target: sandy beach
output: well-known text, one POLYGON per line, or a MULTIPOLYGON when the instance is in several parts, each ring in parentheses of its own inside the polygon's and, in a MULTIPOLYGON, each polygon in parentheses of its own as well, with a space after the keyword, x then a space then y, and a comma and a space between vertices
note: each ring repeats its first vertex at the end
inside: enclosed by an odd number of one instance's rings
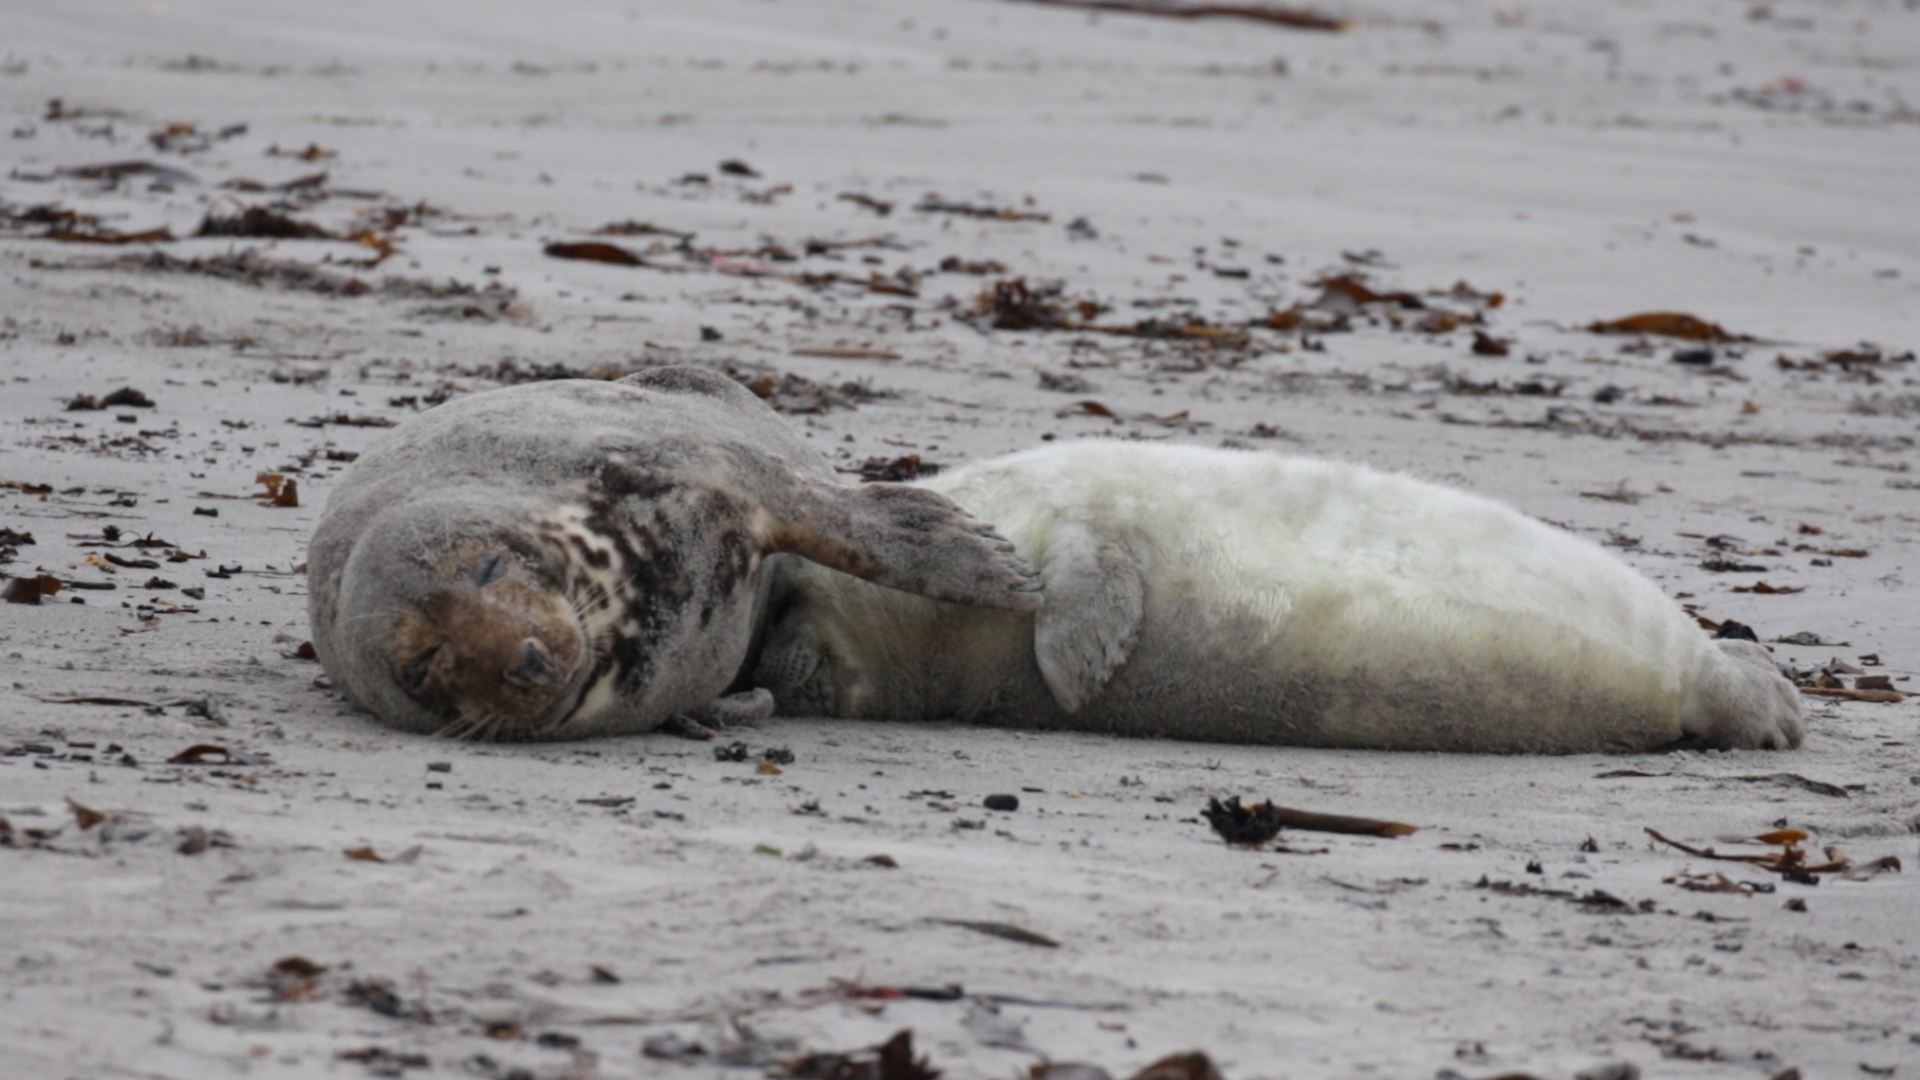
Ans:
POLYGON ((1897 1, 1339 3, 1340 31, 995 0, 663 0, 623 5, 66 0, 0 16, 0 575, 0 929, 0 1078, 909 1076, 869 1050, 910 1028, 913 1054, 948 1078, 1124 1079, 1171 1055, 1200 1051, 1226 1079, 1920 1077, 1920 618, 1920 365, 1920 11, 1897 1), (1358 460, 1483 493, 1612 548, 1707 623, 1746 622, 1814 690, 1799 750, 1512 758, 1255 747, 785 717, 706 743, 660 735, 564 744, 477 746, 392 733, 332 691, 306 645, 305 545, 333 484, 383 431, 451 397, 536 378, 613 375, 667 362, 713 366, 752 386, 858 483, 1067 439, 1162 439, 1358 460), (1200 813, 1216 797, 1418 825, 1400 839, 1294 831, 1254 848, 1224 844, 1200 813))

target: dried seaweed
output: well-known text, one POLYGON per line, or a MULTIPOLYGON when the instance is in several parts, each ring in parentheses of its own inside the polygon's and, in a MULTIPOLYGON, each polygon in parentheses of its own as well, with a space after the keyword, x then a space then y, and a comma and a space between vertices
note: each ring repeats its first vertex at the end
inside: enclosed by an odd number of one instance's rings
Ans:
POLYGON ((598 241, 551 243, 544 248, 544 253, 551 257, 570 260, 589 261, 622 266, 644 267, 649 265, 645 260, 627 249, 614 244, 598 241))
POLYGON ((1620 319, 1594 322, 1583 328, 1594 333, 1620 335, 1647 335, 1668 337, 1691 341, 1720 342, 1752 341, 1748 336, 1733 334, 1716 324, 1686 313, 1674 312, 1647 312, 1627 316, 1620 319))
POLYGON ((1696 857, 1745 863, 1780 875, 1787 880, 1802 884, 1814 885, 1819 883, 1819 875, 1833 875, 1853 879, 1885 872, 1899 872, 1903 866, 1897 857, 1887 856, 1857 868, 1839 848, 1827 847, 1821 852, 1825 861, 1815 863, 1800 845, 1809 839, 1808 833, 1797 829, 1778 829, 1749 838, 1734 838, 1734 842, 1755 842, 1776 847, 1778 850, 1761 853, 1723 853, 1714 848, 1697 847, 1674 840, 1649 827, 1644 830, 1653 840, 1696 857))
POLYGON ((237 214, 220 216, 210 212, 203 219, 194 235, 198 237, 249 237, 279 239, 337 239, 336 234, 309 222, 298 221, 279 211, 263 206, 249 206, 237 214))
POLYGON ((8 579, 0 591, 0 598, 9 603, 29 605, 43 604, 44 598, 56 594, 64 586, 60 580, 50 575, 39 575, 31 578, 16 577, 8 579))
POLYGON ((906 482, 939 473, 943 467, 936 463, 922 459, 919 454, 908 454, 896 458, 870 457, 854 468, 836 468, 839 472, 857 474, 863 482, 906 482))

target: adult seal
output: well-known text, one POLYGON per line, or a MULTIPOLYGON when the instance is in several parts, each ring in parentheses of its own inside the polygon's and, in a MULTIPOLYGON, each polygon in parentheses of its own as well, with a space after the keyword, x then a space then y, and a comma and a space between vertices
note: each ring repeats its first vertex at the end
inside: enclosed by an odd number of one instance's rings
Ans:
POLYGON ((332 493, 309 548, 310 619, 315 650, 336 686, 388 724, 415 732, 500 740, 573 738, 649 731, 677 715, 712 722, 769 715, 773 700, 739 681, 765 617, 769 590, 783 563, 798 556, 847 575, 947 602, 1031 612, 1042 602, 1030 570, 1009 544, 933 490, 897 484, 841 485, 824 458, 751 394, 730 379, 699 369, 671 368, 617 381, 564 380, 489 391, 451 401, 409 421, 365 452, 332 493))
POLYGON ((1655 585, 1599 547, 1488 499, 1364 467, 1262 453, 1106 442, 1054 446, 973 465, 924 482, 999 529, 1038 570, 1047 598, 1038 613, 962 607, 875 586, 811 563, 782 568, 753 682, 773 692, 780 714, 938 720, 1237 742, 1402 750, 1559 753, 1644 750, 1675 744, 1725 748, 1789 748, 1802 741, 1801 699, 1755 641, 1710 638, 1655 585))

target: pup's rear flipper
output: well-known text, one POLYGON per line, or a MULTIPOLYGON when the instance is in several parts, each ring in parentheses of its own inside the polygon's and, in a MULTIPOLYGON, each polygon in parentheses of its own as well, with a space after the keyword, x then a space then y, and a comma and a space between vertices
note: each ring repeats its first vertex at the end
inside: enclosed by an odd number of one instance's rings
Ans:
POLYGON ((1706 747, 1728 749, 1788 749, 1799 746, 1804 736, 1804 715, 1801 694, 1779 671, 1764 647, 1756 642, 1734 638, 1714 639, 1692 696, 1681 716, 1682 730, 1706 747))

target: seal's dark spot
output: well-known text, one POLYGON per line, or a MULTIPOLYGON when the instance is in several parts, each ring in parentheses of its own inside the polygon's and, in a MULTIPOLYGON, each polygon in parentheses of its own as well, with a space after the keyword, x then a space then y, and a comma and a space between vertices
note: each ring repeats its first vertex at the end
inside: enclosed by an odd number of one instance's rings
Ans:
POLYGON ((1734 639, 1758 642, 1757 634, 1750 626, 1733 620, 1723 621, 1714 635, 1714 639, 1734 639))
POLYGON ((617 498, 659 499, 673 492, 676 486, 673 482, 654 472, 638 468, 623 462, 613 461, 601 468, 596 478, 598 487, 608 495, 617 498))
POLYGON ((567 539, 572 550, 577 557, 595 570, 606 570, 611 566, 612 560, 611 554, 594 546, 583 536, 569 534, 567 539))

